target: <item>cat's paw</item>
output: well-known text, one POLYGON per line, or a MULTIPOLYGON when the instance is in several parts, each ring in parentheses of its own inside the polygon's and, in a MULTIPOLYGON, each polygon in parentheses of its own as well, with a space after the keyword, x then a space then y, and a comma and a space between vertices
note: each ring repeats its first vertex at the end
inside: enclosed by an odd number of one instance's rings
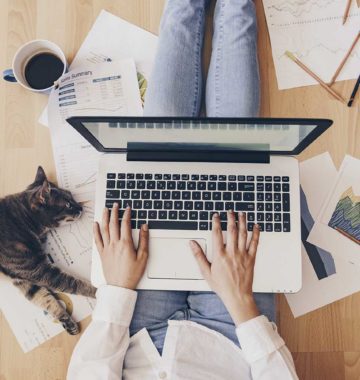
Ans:
POLYGON ((80 333, 80 329, 78 323, 74 321, 71 317, 67 315, 60 319, 60 321, 65 330, 71 335, 76 335, 80 333))

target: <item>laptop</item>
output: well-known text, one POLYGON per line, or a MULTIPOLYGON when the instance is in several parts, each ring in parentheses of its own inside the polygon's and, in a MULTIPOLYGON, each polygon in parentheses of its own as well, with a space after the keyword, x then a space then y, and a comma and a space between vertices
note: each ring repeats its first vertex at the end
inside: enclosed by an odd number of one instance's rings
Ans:
MULTIPOLYGON (((218 118, 139 117, 72 117, 67 121, 100 152, 104 153, 100 158, 95 203, 95 220, 100 221, 104 206, 111 208, 114 201, 120 204, 120 221, 127 204, 132 208, 132 223, 134 243, 138 243, 138 230, 143 223, 148 223, 150 231, 150 253, 147 267, 138 289, 184 290, 205 291, 210 288, 202 277, 189 246, 189 239, 196 240, 206 253, 208 260, 212 260, 211 218, 214 212, 219 213, 224 236, 226 241, 226 210, 246 213, 249 236, 256 222, 262 231, 258 248, 253 287, 254 292, 269 292, 292 293, 299 291, 302 284, 299 165, 295 157, 332 125, 332 121, 323 119, 218 118)), ((96 287, 105 283, 99 255, 94 244, 92 255, 91 281, 96 287)))

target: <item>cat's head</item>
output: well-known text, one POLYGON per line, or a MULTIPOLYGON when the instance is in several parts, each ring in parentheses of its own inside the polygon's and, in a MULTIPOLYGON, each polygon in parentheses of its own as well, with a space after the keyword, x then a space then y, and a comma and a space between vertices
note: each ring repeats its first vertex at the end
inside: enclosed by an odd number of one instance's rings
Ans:
POLYGON ((82 206, 76 202, 69 191, 60 188, 48 180, 42 167, 39 165, 34 182, 26 189, 26 193, 28 196, 29 205, 31 209, 38 217, 43 225, 47 227, 56 227, 65 222, 69 222, 79 218, 82 212, 82 206))

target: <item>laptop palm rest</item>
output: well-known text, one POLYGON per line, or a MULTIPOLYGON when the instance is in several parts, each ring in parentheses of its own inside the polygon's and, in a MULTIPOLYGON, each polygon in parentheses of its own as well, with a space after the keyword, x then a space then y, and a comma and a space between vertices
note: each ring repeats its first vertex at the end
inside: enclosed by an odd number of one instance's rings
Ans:
MULTIPOLYGON (((186 238, 150 238, 149 245, 149 259, 147 267, 147 277, 154 279, 203 279, 197 263, 190 248, 189 243, 190 239, 186 238)), ((206 239, 195 239, 202 248, 206 255, 206 239)))

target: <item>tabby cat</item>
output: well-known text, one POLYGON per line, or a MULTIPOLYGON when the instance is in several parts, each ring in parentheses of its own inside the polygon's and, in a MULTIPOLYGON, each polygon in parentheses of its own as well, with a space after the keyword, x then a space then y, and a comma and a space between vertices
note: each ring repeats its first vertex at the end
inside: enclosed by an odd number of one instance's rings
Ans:
POLYGON ((11 278, 14 285, 20 289, 27 299, 43 309, 53 317, 61 322, 68 333, 73 335, 79 333, 78 325, 55 296, 55 292, 64 292, 86 296, 94 297, 96 289, 88 283, 64 272, 50 262, 42 249, 41 243, 45 241, 47 232, 63 223, 71 222, 81 216, 82 208, 73 198, 70 192, 59 188, 48 180, 43 169, 39 166, 34 182, 22 192, 0 199, 0 272, 11 278))

